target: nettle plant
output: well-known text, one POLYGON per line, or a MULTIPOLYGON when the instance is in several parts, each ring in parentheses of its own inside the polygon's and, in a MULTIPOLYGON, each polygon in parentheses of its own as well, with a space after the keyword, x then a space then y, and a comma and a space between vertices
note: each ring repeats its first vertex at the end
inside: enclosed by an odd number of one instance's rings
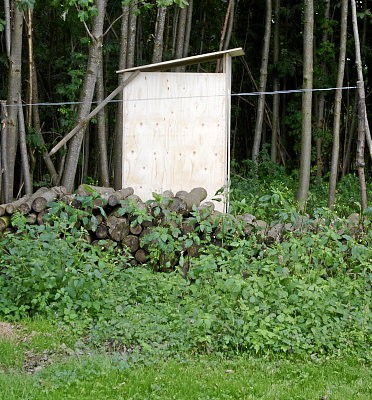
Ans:
POLYGON ((11 319, 18 319, 26 316, 43 315, 52 318, 56 317, 76 326, 81 326, 98 317, 102 310, 110 300, 110 295, 122 266, 128 262, 128 256, 113 247, 102 251, 98 246, 92 246, 85 240, 86 232, 84 228, 76 228, 76 222, 85 214, 78 210, 73 210, 60 206, 59 213, 43 225, 27 225, 24 215, 18 214, 13 218, 13 224, 17 229, 16 233, 8 234, 1 238, 2 252, 0 263, 0 285, 2 289, 0 296, 0 307, 2 316, 11 319))

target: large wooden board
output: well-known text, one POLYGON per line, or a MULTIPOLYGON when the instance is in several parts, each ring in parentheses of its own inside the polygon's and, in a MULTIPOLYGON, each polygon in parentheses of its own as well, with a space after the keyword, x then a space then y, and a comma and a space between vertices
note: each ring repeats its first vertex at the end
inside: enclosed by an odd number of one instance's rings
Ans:
MULTIPOLYGON (((206 188, 210 200, 214 198, 217 191, 223 187, 227 187, 229 166, 228 153, 230 94, 229 80, 224 73, 213 74, 203 73, 142 72, 131 84, 124 89, 123 116, 124 120, 123 143, 123 187, 132 186, 137 194, 144 200, 152 199, 152 192, 161 193, 166 190, 175 192, 201 186, 206 188)), ((224 201, 216 203, 216 208, 224 212, 226 205, 224 201)))

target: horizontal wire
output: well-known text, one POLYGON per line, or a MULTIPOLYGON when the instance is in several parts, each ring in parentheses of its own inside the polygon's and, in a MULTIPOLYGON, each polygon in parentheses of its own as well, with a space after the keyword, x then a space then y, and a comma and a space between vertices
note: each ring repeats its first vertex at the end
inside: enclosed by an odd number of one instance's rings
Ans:
MULTIPOLYGON (((311 92, 326 91, 339 90, 345 90, 356 89, 356 86, 346 86, 348 87, 330 88, 302 89, 293 89, 285 90, 253 92, 232 93, 231 96, 237 96, 241 97, 250 96, 269 95, 282 94, 298 93, 311 92)), ((107 103, 117 103, 123 101, 127 102, 136 101, 168 100, 181 99, 198 98, 217 97, 221 97, 226 95, 224 94, 216 94, 212 95, 204 95, 188 96, 166 97, 158 97, 142 99, 118 100, 112 100, 107 103)), ((22 107, 33 106, 55 106, 74 105, 78 105, 84 103, 80 101, 72 101, 70 102, 51 102, 29 103, 22 103, 22 107)), ((6 107, 16 107, 20 104, 10 104, 12 105, 5 104, 6 107)), ((101 102, 93 101, 92 104, 98 104, 101 102)))

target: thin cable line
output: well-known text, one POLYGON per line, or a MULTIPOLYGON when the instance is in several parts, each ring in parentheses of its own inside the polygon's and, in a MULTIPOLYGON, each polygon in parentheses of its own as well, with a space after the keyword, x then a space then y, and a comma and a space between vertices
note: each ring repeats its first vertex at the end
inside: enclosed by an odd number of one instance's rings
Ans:
MULTIPOLYGON (((330 88, 302 89, 282 90, 275 91, 253 92, 232 93, 231 96, 237 96, 241 97, 250 96, 269 95, 282 94, 298 93, 309 92, 328 91, 337 90, 345 90, 356 89, 356 86, 346 86, 348 87, 330 88)), ((215 94, 211 95, 184 96, 170 97, 158 97, 141 99, 119 100, 112 100, 107 103, 117 103, 121 101, 127 102, 138 101, 167 100, 184 99, 197 98, 218 97, 222 97, 226 94, 215 94)), ((55 102, 25 103, 22 104, 23 107, 30 106, 53 106, 74 105, 78 105, 84 103, 80 101, 72 102, 55 102)), ((6 103, 5 107, 17 107, 19 104, 15 104, 7 105, 6 103)), ((99 101, 93 101, 92 104, 99 104, 99 101)))

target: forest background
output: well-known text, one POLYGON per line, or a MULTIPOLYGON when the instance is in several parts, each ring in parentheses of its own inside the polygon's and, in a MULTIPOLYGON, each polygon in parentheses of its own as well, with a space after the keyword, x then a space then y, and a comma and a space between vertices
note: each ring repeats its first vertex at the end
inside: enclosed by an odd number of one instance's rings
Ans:
MULTIPOLYGON (((82 182, 121 187, 121 124, 120 95, 88 123, 82 123, 79 132, 54 155, 48 153, 79 121, 83 122, 91 110, 123 82, 117 70, 145 64, 242 46, 246 55, 233 60, 231 156, 238 168, 246 166, 246 160, 252 160, 251 167, 258 168, 265 159, 282 166, 290 173, 298 173, 298 200, 307 200, 310 178, 330 180, 328 206, 333 207, 336 182, 349 173, 358 172, 362 190, 361 207, 366 208, 365 174, 370 174, 371 158, 370 133, 363 112, 368 116, 370 105, 371 21, 370 0, 348 1, 315 0, 311 1, 193 0, 120 1, 114 0, 72 0, 64 1, 4 0, 0 6, 0 96, 2 100, 1 179, 0 193, 3 204, 40 186, 63 184, 70 192, 82 182), (350 89, 319 91, 343 86, 350 89), (359 99, 367 102, 364 112, 359 99), (357 81, 363 84, 358 96, 357 81), (290 92, 299 89, 310 89, 303 92, 290 92)), ((212 63, 187 67, 191 71, 216 71, 216 65, 212 63)))

